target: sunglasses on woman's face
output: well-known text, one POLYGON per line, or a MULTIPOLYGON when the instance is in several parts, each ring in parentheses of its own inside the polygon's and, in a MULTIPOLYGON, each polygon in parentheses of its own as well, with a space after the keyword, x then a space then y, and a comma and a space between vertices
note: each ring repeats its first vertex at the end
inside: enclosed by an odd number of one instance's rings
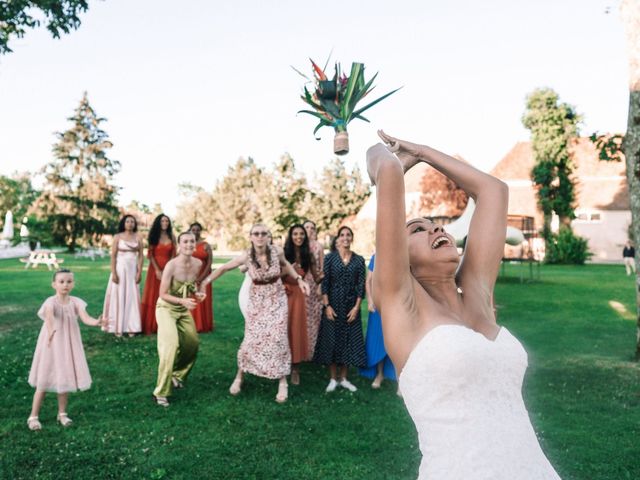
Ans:
POLYGON ((255 232, 252 232, 251 235, 258 237, 264 237, 268 236, 268 232, 264 231, 259 231, 255 232))

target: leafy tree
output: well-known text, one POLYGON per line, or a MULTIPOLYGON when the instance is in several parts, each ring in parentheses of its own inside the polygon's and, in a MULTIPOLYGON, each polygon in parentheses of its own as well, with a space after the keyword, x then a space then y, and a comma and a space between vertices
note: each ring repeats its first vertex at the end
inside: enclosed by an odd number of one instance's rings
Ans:
POLYGON ((152 223, 154 218, 162 212, 161 204, 155 203, 153 207, 137 200, 132 200, 124 209, 123 213, 133 214, 136 217, 139 231, 146 234, 152 223))
POLYGON ((544 217, 543 236, 548 245, 551 235, 551 219, 554 212, 559 216, 560 224, 570 228, 570 223, 574 216, 575 187, 571 176, 573 167, 569 151, 570 140, 577 136, 580 118, 571 105, 561 102, 557 93, 548 87, 534 90, 527 98, 526 110, 522 120, 524 126, 531 131, 532 144, 535 160, 531 175, 537 190, 538 201, 544 217))
POLYGON ((309 199, 311 203, 308 207, 308 216, 317 223, 318 228, 330 233, 335 233, 343 220, 358 213, 370 194, 369 185, 365 183, 357 166, 348 171, 343 159, 336 157, 327 165, 322 170, 314 190, 315 195, 309 199))
POLYGON ((247 159, 240 158, 217 183, 210 193, 199 187, 188 184, 180 185, 185 201, 178 206, 177 221, 186 225, 196 220, 202 223, 221 248, 239 249, 247 246, 247 231, 253 223, 260 222, 268 226, 276 239, 285 234, 291 224, 310 218, 317 222, 318 226, 326 231, 335 231, 342 220, 357 213, 369 194, 369 187, 364 183, 357 167, 348 172, 342 159, 336 159, 324 168, 315 188, 311 188, 304 176, 296 172, 294 160, 286 153, 270 170, 258 167, 251 158, 247 159))
POLYGON ((302 223, 306 218, 306 213, 305 202, 312 194, 308 187, 306 178, 302 175, 296 173, 294 159, 286 153, 274 167, 273 172, 273 184, 274 188, 273 195, 274 213, 273 220, 276 225, 275 231, 272 233, 276 236, 281 236, 286 234, 290 226, 296 223, 302 223))
MULTIPOLYGON (((629 191, 632 220, 630 229, 633 237, 636 242, 640 241, 640 3, 636 0, 621 0, 619 8, 626 38, 629 66, 629 108, 626 135, 593 135, 592 138, 600 152, 600 157, 603 161, 626 161, 626 174, 629 191)), ((640 361, 640 288, 636 288, 636 310, 637 319, 635 359, 640 361)), ((640 258, 636 253, 636 284, 640 286, 640 258)))
POLYGON ((77 29, 81 24, 79 14, 88 10, 88 0, 9 0, 0 2, 0 55, 12 52, 8 45, 9 41, 12 37, 22 38, 26 32, 26 29, 38 27, 42 22, 33 16, 37 10, 45 18, 44 23, 54 38, 60 38, 61 33, 69 33, 71 29, 77 29))
POLYGON ((230 166, 225 177, 218 182, 213 192, 213 196, 217 209, 217 214, 213 221, 214 226, 221 230, 223 237, 228 239, 230 248, 236 249, 246 247, 247 233, 251 225, 257 222, 265 222, 270 228, 272 224, 265 215, 264 192, 273 186, 272 177, 261 168, 257 166, 252 158, 239 158, 235 165, 230 166))
POLYGON ((175 221, 176 226, 181 228, 175 230, 184 230, 191 224, 195 222, 201 223, 206 230, 217 232, 221 225, 221 221, 218 215, 219 209, 216 201, 212 193, 206 191, 201 187, 193 185, 189 183, 183 183, 179 185, 180 193, 184 200, 178 206, 175 221))
POLYGON ((45 181, 42 192, 29 211, 39 218, 48 218, 51 223, 53 236, 56 241, 66 244, 70 251, 74 251, 78 244, 90 244, 100 239, 103 234, 114 230, 119 214, 116 202, 118 188, 113 183, 113 179, 120 167, 120 162, 107 158, 107 150, 113 147, 107 133, 99 127, 106 119, 97 116, 89 103, 86 91, 73 116, 68 119, 73 124, 71 128, 63 132, 55 133, 59 140, 53 147, 54 160, 45 166, 42 171, 45 181))
MULTIPOLYGON (((25 215, 29 207, 37 197, 38 193, 33 187, 30 178, 30 174, 27 172, 20 173, 16 172, 9 176, 0 176, 0 215, 4 215, 7 211, 11 210, 13 214, 15 223, 20 223, 25 215)), ((20 232, 16 228, 16 236, 20 232)))

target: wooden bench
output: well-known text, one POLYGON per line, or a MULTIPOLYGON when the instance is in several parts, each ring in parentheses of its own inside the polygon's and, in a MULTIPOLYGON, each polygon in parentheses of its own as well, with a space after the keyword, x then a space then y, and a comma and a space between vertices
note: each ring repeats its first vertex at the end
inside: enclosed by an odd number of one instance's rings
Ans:
POLYGON ((80 251, 75 254, 75 258, 89 258, 93 261, 95 261, 96 257, 103 258, 107 255, 104 250, 100 248, 90 248, 85 250, 80 251))
POLYGON ((32 268, 36 268, 40 265, 46 265, 49 271, 55 268, 56 270, 60 268, 60 264, 64 262, 64 259, 57 259, 55 252, 47 250, 39 250, 37 251, 32 251, 28 258, 22 258, 19 260, 25 264, 25 269, 27 269, 31 266, 32 268))

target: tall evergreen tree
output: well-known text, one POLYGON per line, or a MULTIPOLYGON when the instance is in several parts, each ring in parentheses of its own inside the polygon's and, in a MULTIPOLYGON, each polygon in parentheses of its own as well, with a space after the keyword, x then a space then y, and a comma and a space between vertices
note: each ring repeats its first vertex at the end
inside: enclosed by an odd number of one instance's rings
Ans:
POLYGON ((106 119, 97 116, 90 104, 86 92, 72 116, 68 120, 73 124, 68 130, 56 133, 58 140, 53 146, 53 160, 42 169, 45 179, 42 192, 32 207, 31 212, 40 218, 49 219, 54 239, 67 245, 70 251, 74 251, 78 244, 89 244, 99 239, 104 233, 112 232, 115 227, 118 217, 117 197, 118 189, 112 182, 120 167, 119 162, 108 158, 107 151, 113 146, 106 133, 100 126, 106 119))
POLYGON ((543 236, 548 244, 551 239, 551 221, 553 213, 557 214, 562 226, 569 228, 574 215, 575 187, 571 177, 573 169, 569 148, 571 139, 577 136, 580 118, 571 105, 561 102, 557 93, 548 87, 534 90, 527 98, 526 110, 522 118, 523 125, 530 130, 535 162, 531 175, 537 191, 538 201, 544 217, 543 236))

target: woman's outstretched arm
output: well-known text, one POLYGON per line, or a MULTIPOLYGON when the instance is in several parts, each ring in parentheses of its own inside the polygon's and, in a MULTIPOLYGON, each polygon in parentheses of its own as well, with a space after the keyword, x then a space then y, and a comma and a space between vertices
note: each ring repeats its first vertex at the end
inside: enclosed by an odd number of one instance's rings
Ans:
POLYGON ((247 262, 247 253, 245 252, 212 271, 207 277, 203 279, 199 286, 198 292, 204 292, 205 287, 210 283, 211 283, 225 273, 239 267, 247 262))

